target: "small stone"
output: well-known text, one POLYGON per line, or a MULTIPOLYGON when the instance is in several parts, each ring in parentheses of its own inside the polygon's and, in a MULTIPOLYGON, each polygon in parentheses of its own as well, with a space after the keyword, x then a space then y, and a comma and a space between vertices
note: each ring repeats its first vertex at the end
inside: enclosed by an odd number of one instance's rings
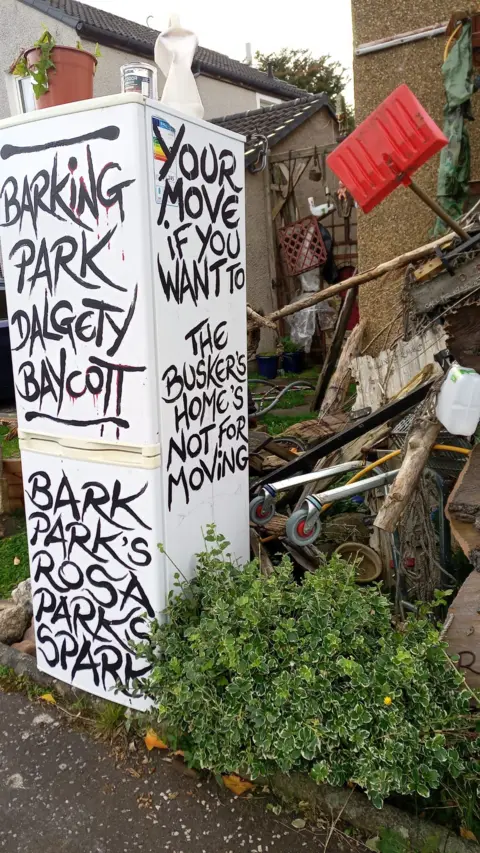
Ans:
POLYGON ((29 622, 33 614, 31 580, 29 578, 17 584, 19 585, 12 591, 11 597, 14 604, 22 607, 29 613, 29 622))
POLYGON ((24 788, 24 783, 23 778, 20 773, 15 773, 9 777, 6 781, 7 786, 14 789, 20 789, 24 788))
POLYGON ((27 629, 24 635, 23 639, 28 641, 35 642, 35 632, 34 623, 33 616, 30 625, 27 629))
POLYGON ((31 615, 28 614, 24 608, 15 604, 13 604, 0 610, 0 642, 10 644, 22 640, 25 631, 30 621, 31 615))
POLYGON ((23 639, 22 641, 12 644, 12 648, 14 648, 23 653, 28 654, 34 657, 36 656, 36 646, 34 641, 26 640, 28 639, 23 639))
POLYGON ((302 818, 298 818, 292 821, 292 826, 296 829, 304 829, 306 825, 306 821, 302 818))

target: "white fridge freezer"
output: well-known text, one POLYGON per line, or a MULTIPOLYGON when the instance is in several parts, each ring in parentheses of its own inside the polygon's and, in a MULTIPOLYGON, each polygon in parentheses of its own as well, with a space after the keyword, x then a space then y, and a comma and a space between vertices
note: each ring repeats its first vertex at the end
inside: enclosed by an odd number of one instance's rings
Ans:
POLYGON ((22 440, 22 471, 24 480, 36 633, 37 660, 40 669, 91 693, 141 709, 148 705, 143 698, 132 694, 133 681, 148 672, 148 665, 136 655, 132 646, 148 636, 148 623, 164 606, 171 583, 171 574, 157 546, 161 533, 160 470, 158 457, 91 442, 88 450, 63 443, 32 437, 22 440))
POLYGON ((79 652, 64 652, 65 669, 48 650, 47 634, 57 623, 44 607, 45 587, 57 598, 63 578, 78 570, 62 564, 71 559, 82 575, 85 598, 98 613, 111 592, 104 586, 100 594, 91 579, 107 571, 121 587, 123 570, 138 578, 155 613, 163 609, 175 569, 156 547, 158 542, 187 577, 192 575, 206 525, 213 522, 230 541, 232 554, 240 561, 248 559, 248 480, 244 156, 243 139, 216 126, 187 118, 137 94, 125 94, 32 113, 0 122, 0 235, 7 296, 35 604, 49 620, 48 630, 36 624, 39 667, 92 692, 129 703, 128 695, 110 696, 113 650, 106 662, 106 683, 96 682, 94 665, 105 653, 105 628, 91 634, 93 621, 79 618, 78 590, 62 590, 65 625, 75 629, 70 642, 79 652), (94 545, 102 541, 102 526, 115 524, 114 489, 141 507, 126 519, 125 546, 104 548, 102 561, 94 545), (41 496, 37 472, 43 472, 60 491, 49 507, 38 508, 32 498, 32 483, 41 496), (142 567, 129 543, 137 536, 147 540, 151 563, 142 567), (52 571, 35 571, 39 549, 55 561, 52 571), (133 499, 141 473, 148 484, 144 492, 133 499))

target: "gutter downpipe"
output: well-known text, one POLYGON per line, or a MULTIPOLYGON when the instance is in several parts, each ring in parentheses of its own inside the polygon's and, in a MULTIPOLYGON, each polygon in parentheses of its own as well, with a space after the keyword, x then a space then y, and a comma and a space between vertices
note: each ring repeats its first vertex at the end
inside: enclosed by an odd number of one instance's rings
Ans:
POLYGON ((359 46, 355 51, 355 56, 361 56, 372 53, 377 52, 401 45, 444 35, 447 29, 447 24, 430 29, 392 37, 383 41, 368 43, 359 46))

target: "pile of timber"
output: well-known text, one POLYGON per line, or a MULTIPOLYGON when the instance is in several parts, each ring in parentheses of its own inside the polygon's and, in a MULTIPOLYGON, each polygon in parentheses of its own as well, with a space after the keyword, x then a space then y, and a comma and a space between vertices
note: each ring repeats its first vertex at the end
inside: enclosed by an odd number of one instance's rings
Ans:
MULTIPOLYGON (((282 318, 349 290, 338 317, 331 345, 318 381, 312 406, 319 418, 291 426, 283 435, 304 439, 308 450, 298 458, 283 464, 278 476, 283 478, 317 470, 339 461, 358 457, 363 451, 388 435, 389 423, 415 407, 413 421, 402 452, 399 473, 375 519, 376 535, 387 537, 398 527, 421 478, 441 429, 435 414, 435 403, 441 381, 438 377, 438 367, 433 365, 435 349, 431 350, 418 375, 406 382, 402 390, 389 399, 386 381, 384 391, 384 404, 357 423, 348 423, 348 417, 343 410, 354 363, 359 360, 362 350, 363 323, 359 324, 351 335, 345 336, 347 321, 358 287, 395 270, 410 269, 406 288, 409 316, 415 320, 438 315, 446 308, 448 316, 445 325, 447 336, 439 335, 439 349, 447 345, 460 363, 480 369, 480 305, 476 316, 471 313, 472 302, 479 300, 480 281, 478 256, 470 260, 468 254, 461 260, 457 275, 452 276, 445 268, 436 253, 438 249, 450 251, 458 244, 458 238, 450 232, 441 238, 316 293, 261 318, 250 306, 247 310, 250 331, 257 325, 272 328, 282 318), (466 300, 465 306, 457 304, 459 296, 466 300)), ((480 494, 477 515, 456 522, 469 526, 478 536, 478 555, 480 567, 480 494)), ((271 533, 281 536, 286 518, 279 518, 271 533)), ((471 213, 465 228, 478 232, 471 213)), ((302 504, 311 487, 299 496, 296 507, 302 504)), ((276 475, 274 470, 267 480, 273 483, 276 475)), ((267 481, 265 477, 257 483, 257 487, 267 481)))

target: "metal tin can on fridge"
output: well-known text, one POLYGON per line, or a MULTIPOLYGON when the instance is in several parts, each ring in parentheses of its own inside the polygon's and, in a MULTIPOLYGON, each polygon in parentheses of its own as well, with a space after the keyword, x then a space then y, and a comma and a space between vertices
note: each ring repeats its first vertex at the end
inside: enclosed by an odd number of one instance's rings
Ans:
POLYGON ((154 66, 144 62, 128 63, 121 67, 121 76, 122 92, 136 92, 152 99, 158 99, 157 82, 157 71, 154 66))

